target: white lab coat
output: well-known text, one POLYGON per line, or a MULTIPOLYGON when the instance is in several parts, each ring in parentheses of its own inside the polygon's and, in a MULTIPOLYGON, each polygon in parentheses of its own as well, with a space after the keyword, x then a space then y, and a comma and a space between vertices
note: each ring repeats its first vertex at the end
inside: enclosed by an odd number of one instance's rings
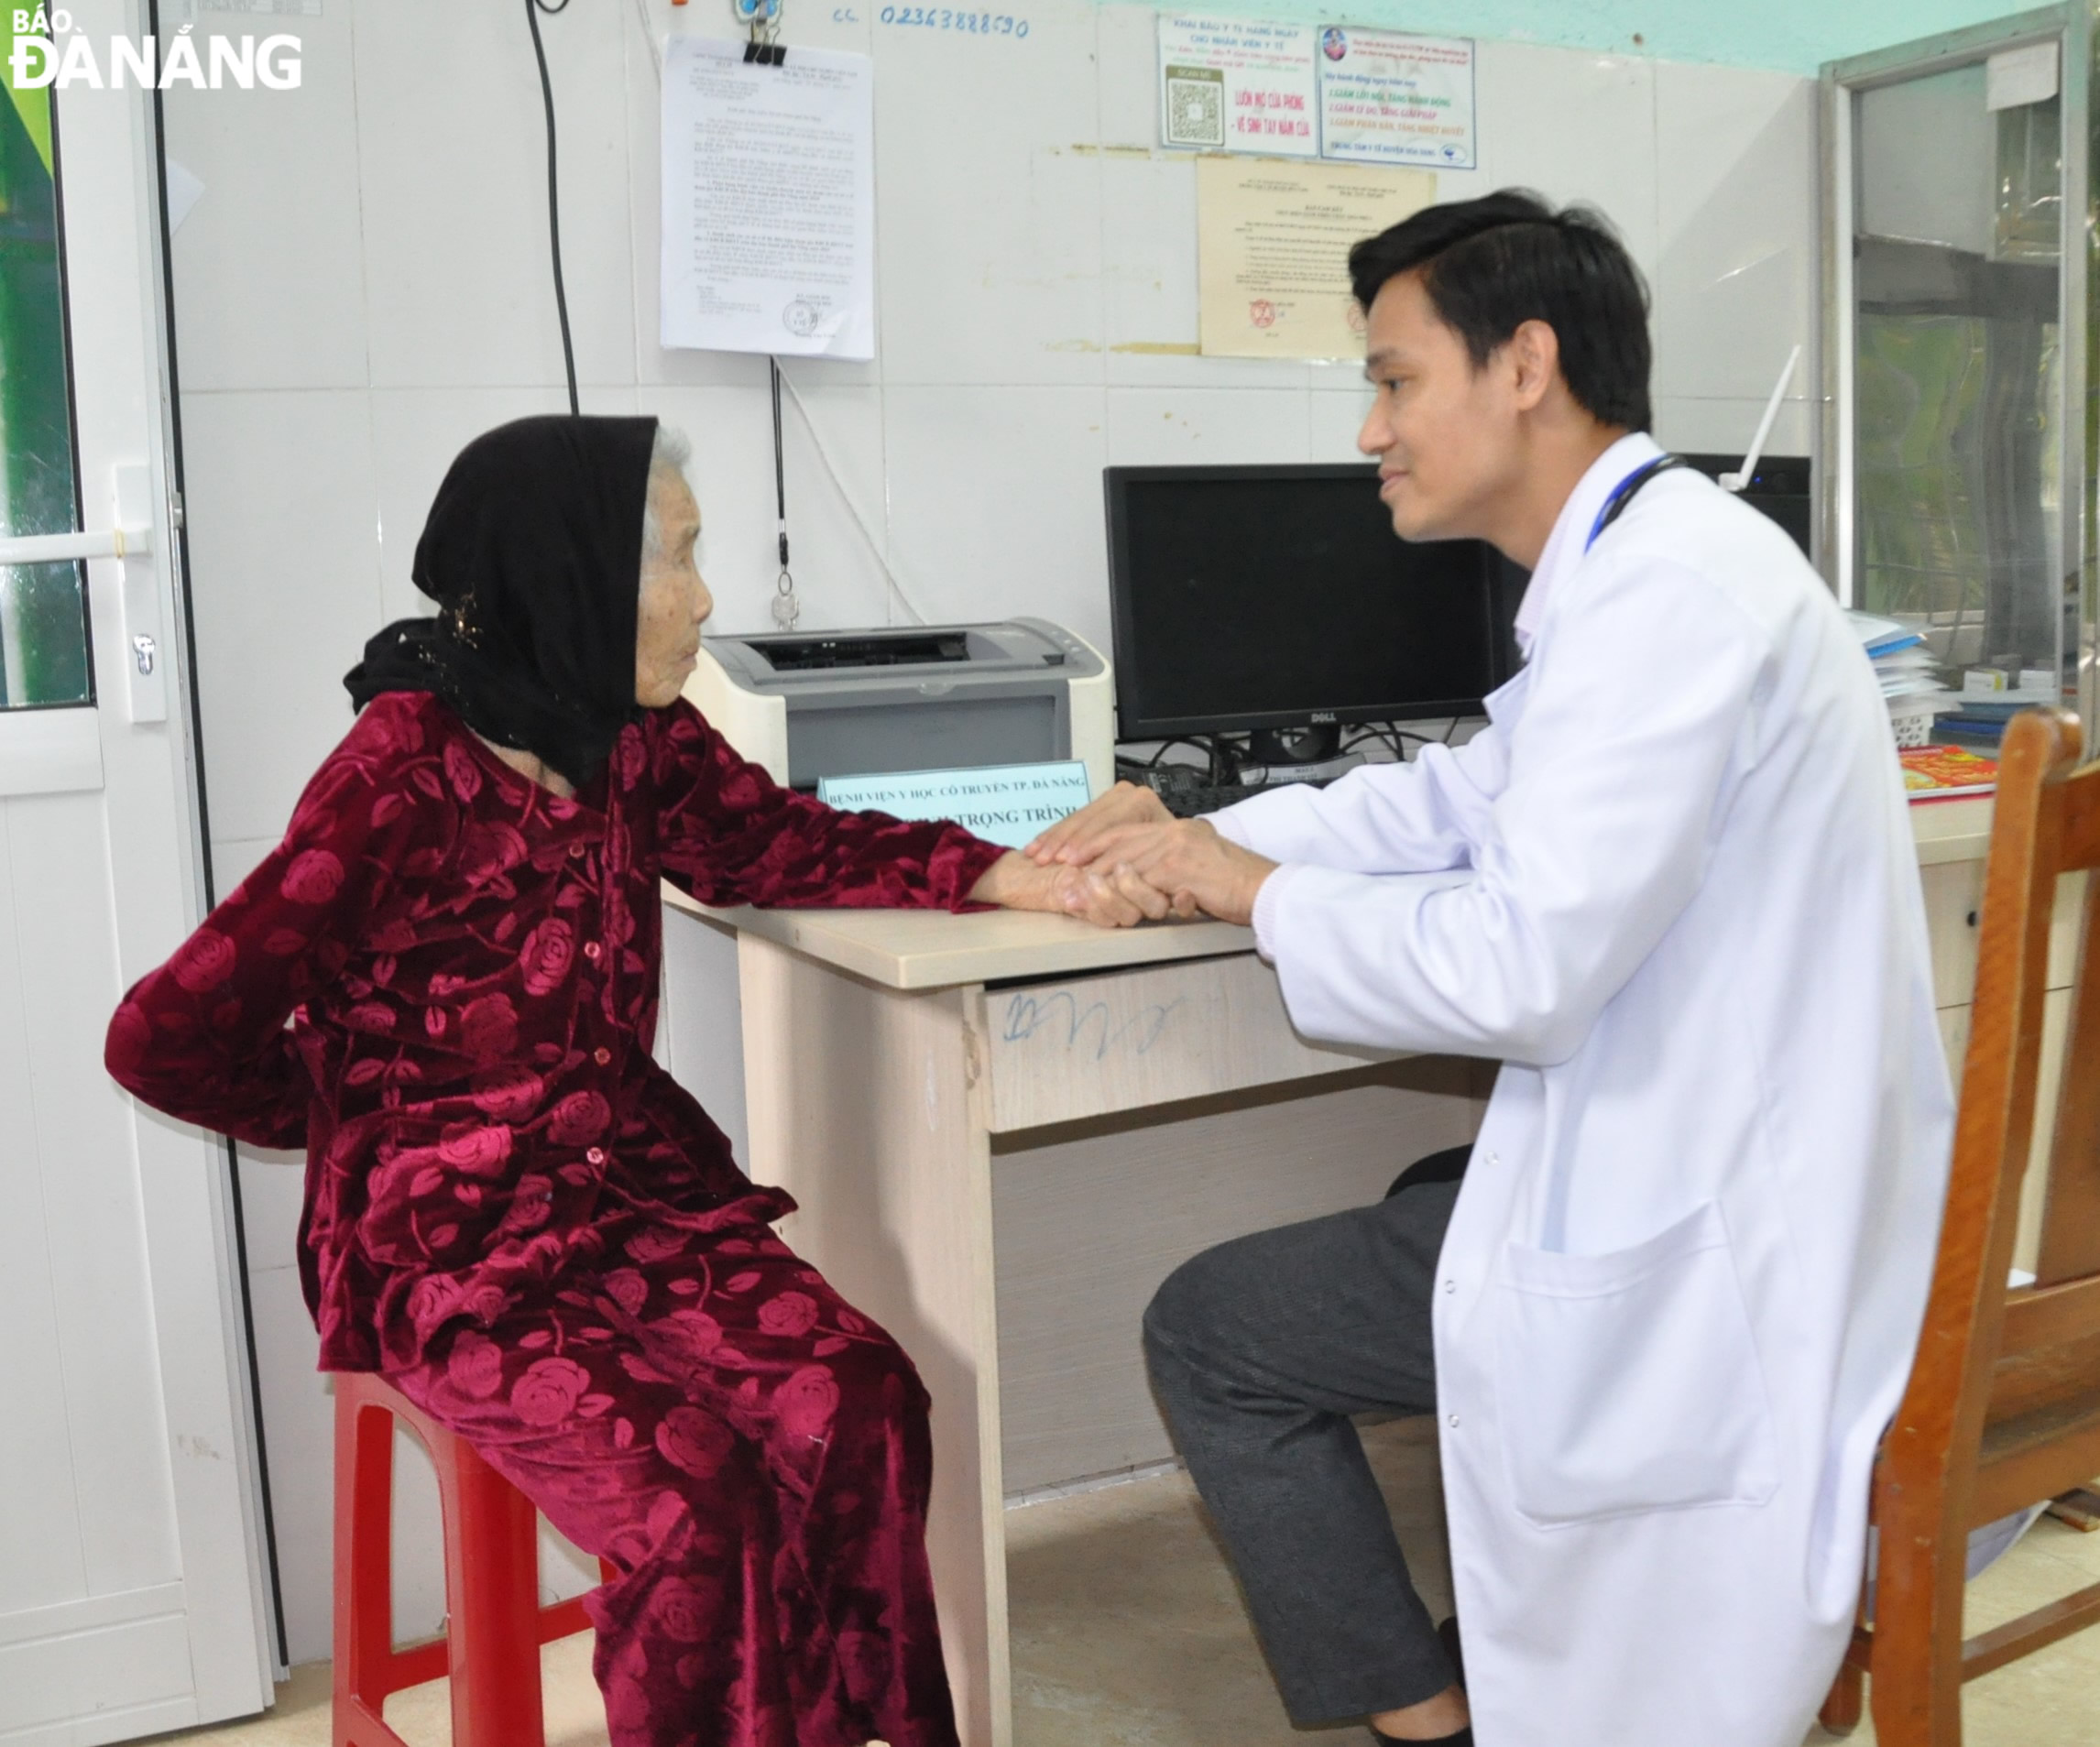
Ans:
POLYGON ((1824 585, 1774 525, 1689 471, 1653 479, 1586 554, 1582 543, 1612 486, 1657 449, 1639 435, 1614 444, 1572 493, 1528 591, 1529 661, 1488 704, 1491 725, 1463 748, 1355 772, 1324 791, 1279 791, 1215 816, 1223 833, 1287 865, 1265 885, 1259 922, 1295 1025, 1316 1039, 1499 1058, 1504 1064, 1443 1249, 1434 1309, 1439 1428, 1454 1575, 1478 1742, 1491 1747, 1797 1747, 1840 1661, 1858 1593, 1871 1458, 1904 1383, 1925 1300, 1951 1147, 1952 1099, 1934 1014, 1919 872, 1887 720, 1867 660, 1824 585))

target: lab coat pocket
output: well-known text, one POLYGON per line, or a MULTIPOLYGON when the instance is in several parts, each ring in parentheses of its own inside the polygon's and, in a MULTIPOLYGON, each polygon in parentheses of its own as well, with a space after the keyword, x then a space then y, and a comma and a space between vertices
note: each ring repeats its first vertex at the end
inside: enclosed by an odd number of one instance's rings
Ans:
POLYGON ((1765 1501, 1777 1486, 1777 1458, 1769 1410, 1747 1314, 1719 1206, 1709 1202, 1653 1238, 1627 1250, 1594 1256, 1567 1255, 1509 1243, 1504 1251, 1497 1332, 1498 1416, 1514 1502, 1526 1517, 1546 1527, 1623 1514, 1765 1501))

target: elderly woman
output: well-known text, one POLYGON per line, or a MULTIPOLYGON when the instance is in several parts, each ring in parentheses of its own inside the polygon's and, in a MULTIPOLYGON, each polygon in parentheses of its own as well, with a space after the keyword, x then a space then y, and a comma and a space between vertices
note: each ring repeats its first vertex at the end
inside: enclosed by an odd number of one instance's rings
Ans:
POLYGON ((942 1746, 957 1740, 922 1541, 930 1467, 925 1394, 908 1358, 768 1230, 793 1202, 740 1174, 722 1133, 650 1055, 658 1002, 661 874, 708 903, 1056 909, 1114 923, 1162 907, 1146 887, 1038 867, 952 826, 832 811, 744 762, 679 695, 712 602, 693 562, 699 520, 678 445, 650 419, 537 418, 489 431, 461 453, 442 485, 416 553, 414 580, 443 610, 383 629, 345 682, 362 713, 305 790, 282 844, 116 1011, 107 1036, 111 1074, 156 1108, 265 1147, 304 1147, 309 1160, 300 1261, 324 1370, 374 1370, 470 1443, 576 1544, 619 1573, 587 1603, 598 1631, 596 1663, 615 1747, 942 1746))

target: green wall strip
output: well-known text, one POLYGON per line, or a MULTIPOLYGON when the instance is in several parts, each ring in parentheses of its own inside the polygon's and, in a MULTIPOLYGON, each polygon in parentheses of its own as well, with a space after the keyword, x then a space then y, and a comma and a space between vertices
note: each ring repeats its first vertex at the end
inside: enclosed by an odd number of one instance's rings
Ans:
POLYGON ((1748 6, 1724 0, 1223 0, 1212 4, 1159 6, 1154 9, 1205 15, 1346 23, 1422 34, 1515 40, 1678 60, 1767 68, 1811 76, 1822 62, 2012 15, 2024 8, 2000 0, 1778 0, 1748 6))

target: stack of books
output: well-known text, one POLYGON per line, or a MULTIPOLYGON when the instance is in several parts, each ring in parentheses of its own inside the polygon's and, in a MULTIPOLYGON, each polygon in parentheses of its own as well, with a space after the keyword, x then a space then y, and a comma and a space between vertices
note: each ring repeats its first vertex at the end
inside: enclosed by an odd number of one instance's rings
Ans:
POLYGON ((1952 701, 1950 711, 1938 720, 1935 731, 1939 737, 1975 745, 1997 747, 2012 716, 2026 709, 2062 703, 2062 689, 2050 671, 2042 669, 2020 670, 2018 685, 2007 683, 2011 676, 2001 671, 1985 668, 1964 673, 1963 689, 1952 701))

